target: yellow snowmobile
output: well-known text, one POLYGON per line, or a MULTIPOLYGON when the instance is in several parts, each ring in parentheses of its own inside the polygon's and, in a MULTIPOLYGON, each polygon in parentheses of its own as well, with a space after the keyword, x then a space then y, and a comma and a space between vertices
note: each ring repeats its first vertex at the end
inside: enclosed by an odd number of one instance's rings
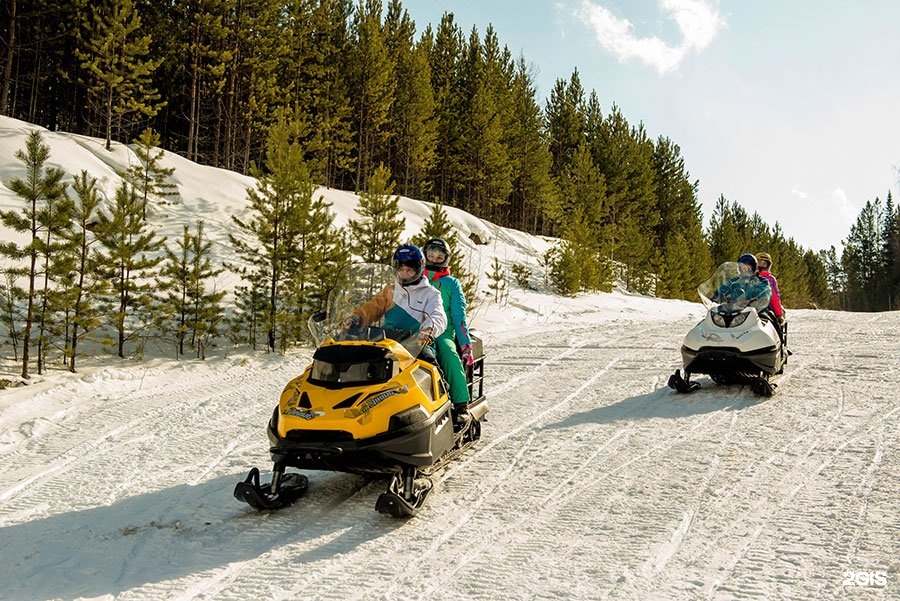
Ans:
POLYGON ((388 488, 377 500, 375 510, 396 517, 412 517, 423 505, 433 485, 429 475, 465 450, 481 437, 481 423, 488 409, 483 390, 483 354, 481 340, 473 336, 474 365, 467 369, 470 398, 467 414, 456 415, 451 409, 447 387, 436 364, 419 356, 422 348, 414 332, 387 329, 376 326, 346 329, 345 323, 352 310, 395 281, 391 266, 359 263, 343 270, 324 310, 311 317, 309 327, 318 346, 310 366, 284 388, 267 428, 273 465, 272 481, 261 485, 259 468, 253 468, 244 481, 237 484, 233 496, 259 510, 277 509, 292 504, 306 492, 309 480, 303 474, 286 473, 286 468, 337 471, 390 477, 388 488))

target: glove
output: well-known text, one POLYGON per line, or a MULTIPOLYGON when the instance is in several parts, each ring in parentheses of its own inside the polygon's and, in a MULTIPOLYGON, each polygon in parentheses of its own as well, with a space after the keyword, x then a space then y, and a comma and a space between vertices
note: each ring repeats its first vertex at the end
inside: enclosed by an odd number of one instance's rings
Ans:
POLYGON ((346 329, 356 329, 362 327, 363 321, 361 317, 356 315, 352 315, 346 319, 346 329))
POLYGON ((434 340, 433 335, 433 330, 430 328, 425 328, 420 331, 417 337, 417 341, 422 347, 430 345, 434 340))
POLYGON ((472 348, 471 344, 466 344, 461 347, 460 354, 463 364, 467 367, 471 367, 474 363, 474 358, 472 354, 472 348))

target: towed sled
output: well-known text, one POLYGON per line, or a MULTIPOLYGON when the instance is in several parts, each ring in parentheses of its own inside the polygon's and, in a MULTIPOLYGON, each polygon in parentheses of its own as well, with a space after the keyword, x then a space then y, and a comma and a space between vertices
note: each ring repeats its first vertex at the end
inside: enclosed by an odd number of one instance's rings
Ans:
POLYGON ((276 510, 296 502, 307 490, 308 477, 286 469, 339 471, 388 478, 387 490, 378 497, 375 510, 399 518, 414 516, 423 505, 433 486, 430 476, 481 438, 481 424, 488 409, 483 390, 483 354, 481 340, 473 334, 474 365, 466 370, 471 399, 465 412, 452 410, 447 387, 434 360, 420 357, 422 348, 412 332, 372 326, 348 329, 343 326, 351 311, 393 282, 393 270, 385 265, 357 264, 343 270, 329 298, 327 310, 315 314, 308 323, 317 347, 310 366, 285 386, 266 429, 273 465, 271 482, 262 483, 259 468, 252 468, 245 480, 236 485, 233 496, 259 510, 276 510))
POLYGON ((736 384, 749 385, 756 396, 771 397, 777 385, 770 378, 781 373, 790 353, 787 348, 787 325, 782 332, 773 315, 765 308, 769 300, 748 298, 747 287, 741 285, 738 279, 739 269, 737 263, 727 262, 719 266, 711 278, 698 287, 698 292, 707 312, 705 318, 688 332, 681 347, 683 370, 677 370, 669 377, 668 386, 680 393, 690 393, 700 388, 700 383, 690 380, 693 374, 706 374, 716 383, 721 385, 736 384))

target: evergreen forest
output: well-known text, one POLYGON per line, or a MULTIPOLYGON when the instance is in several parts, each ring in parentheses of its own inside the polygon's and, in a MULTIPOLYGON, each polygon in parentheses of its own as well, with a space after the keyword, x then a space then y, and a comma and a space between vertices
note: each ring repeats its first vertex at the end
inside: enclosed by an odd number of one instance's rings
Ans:
POLYGON ((562 294, 611 289, 615 281, 636 292, 694 300, 697 276, 745 251, 772 254, 785 307, 875 311, 900 308, 900 221, 891 194, 868 201, 839 251, 803 249, 787 232, 721 195, 705 229, 697 195, 698 183, 687 170, 678 143, 666 137, 651 139, 642 123, 630 123, 615 104, 602 108, 596 91, 583 89, 578 71, 559 77, 546 99, 538 99, 526 56, 514 56, 493 29, 463 31, 449 12, 436 24, 419 29, 398 0, 6 0, 0 12, 0 113, 47 128, 134 144, 141 164, 127 174, 108 211, 102 209, 91 173, 65 174, 47 167, 47 150, 36 133, 14 159, 27 166, 28 177, 5 183, 22 201, 21 210, 3 212, 3 224, 32 240, 25 248, 3 241, 0 252, 16 266, 4 272, 2 313, 26 376, 33 345, 39 372, 49 343, 57 345, 74 371, 79 339, 111 316, 109 346, 120 356, 140 351, 140 332, 165 330, 178 352, 203 355, 211 337, 228 329, 239 341, 276 350, 301 337, 306 317, 330 287, 321 260, 337 247, 351 248, 358 258, 383 259, 404 228, 394 200, 400 195, 437 203, 428 235, 454 236, 439 207, 456 207, 499 225, 561 240, 544 258, 553 288, 562 294), (157 164, 159 148, 194 161, 255 176, 260 184, 247 195, 256 217, 235 223, 234 247, 244 259, 240 265, 212 265, 201 221, 175 241, 159 239, 145 221, 148 202, 171 193, 166 171, 157 164), (360 193, 360 219, 343 232, 330 229, 329 206, 316 196, 317 185, 360 193), (227 319, 220 308, 225 293, 210 284, 223 268, 239 272, 244 280, 227 319))

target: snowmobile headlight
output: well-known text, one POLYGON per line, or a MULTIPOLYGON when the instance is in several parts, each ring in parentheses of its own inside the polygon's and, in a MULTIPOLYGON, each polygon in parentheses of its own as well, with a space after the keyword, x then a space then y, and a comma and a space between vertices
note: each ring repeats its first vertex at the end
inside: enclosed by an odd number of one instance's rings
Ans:
POLYGON ((724 316, 721 314, 713 311, 712 316, 712 320, 716 326, 725 328, 727 325, 724 316))
POLYGON ((735 315, 732 319, 731 324, 732 327, 740 326, 745 322, 749 314, 749 312, 735 315))
POLYGON ((424 407, 417 405, 415 407, 409 408, 390 417, 389 424, 389 432, 397 431, 428 419, 428 414, 424 407))

